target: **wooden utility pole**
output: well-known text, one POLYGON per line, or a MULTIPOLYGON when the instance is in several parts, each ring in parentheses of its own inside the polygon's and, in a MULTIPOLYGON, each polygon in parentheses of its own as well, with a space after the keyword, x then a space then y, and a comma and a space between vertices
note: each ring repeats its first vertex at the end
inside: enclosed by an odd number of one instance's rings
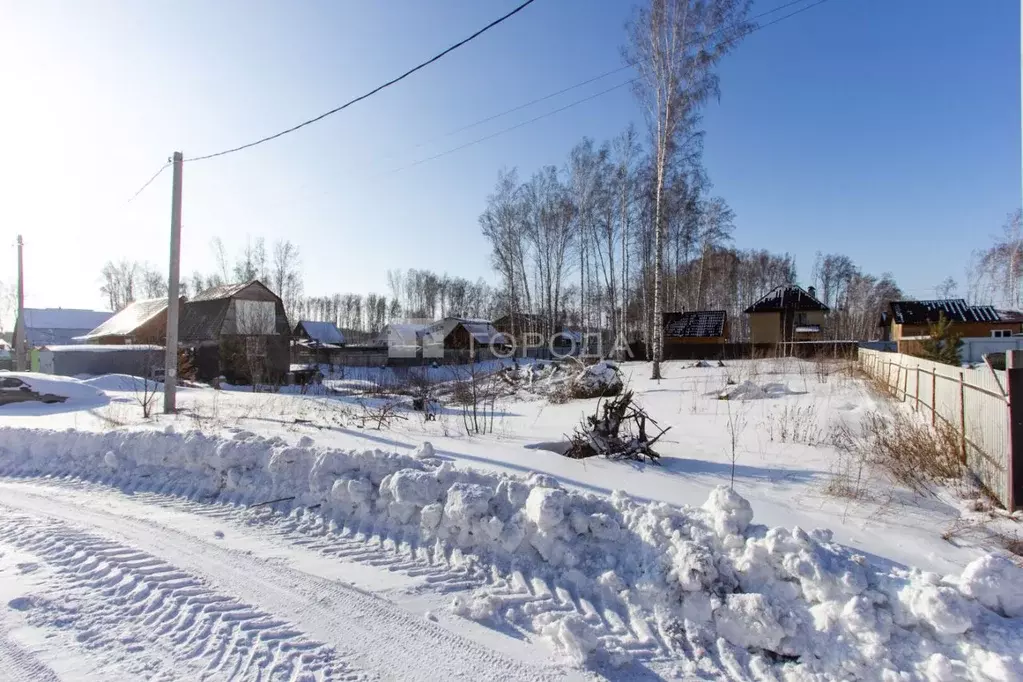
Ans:
POLYGON ((178 360, 179 283, 180 265, 180 246, 182 189, 183 153, 175 152, 172 157, 173 171, 169 276, 168 281, 168 303, 165 358, 164 394, 164 414, 176 413, 176 391, 178 360))
POLYGON ((17 309, 15 327, 14 341, 15 363, 14 367, 16 371, 25 371, 29 369, 26 365, 26 341, 24 311, 24 282, 23 259, 23 237, 19 234, 16 241, 18 262, 17 267, 17 309))

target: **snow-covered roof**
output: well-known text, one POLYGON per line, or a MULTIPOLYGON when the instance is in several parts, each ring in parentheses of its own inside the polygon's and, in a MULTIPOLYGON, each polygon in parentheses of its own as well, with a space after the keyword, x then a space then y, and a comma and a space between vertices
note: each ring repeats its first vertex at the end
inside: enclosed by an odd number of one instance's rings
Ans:
POLYGON ((77 338, 84 340, 109 336, 129 336, 137 329, 167 309, 168 299, 165 297, 135 301, 122 310, 88 333, 77 338))
POLYGON ((341 345, 345 343, 344 335, 337 327, 334 323, 321 321, 312 321, 304 320, 297 323, 295 332, 298 336, 300 328, 304 330, 309 339, 316 341, 322 344, 341 345))
POLYGON ((918 325, 936 323, 942 315, 952 322, 992 322, 997 323, 1002 321, 998 312, 991 306, 971 306, 963 299, 937 299, 933 300, 923 300, 893 301, 889 303, 894 321, 898 324, 914 324, 918 325))
POLYGON ((265 284, 258 280, 252 280, 250 281, 230 284, 226 284, 210 288, 198 293, 192 297, 191 302, 211 301, 230 298, 236 295, 252 285, 257 285, 273 293, 265 284))
POLYGON ((712 338, 725 336, 725 326, 728 314, 723 310, 705 310, 703 311, 689 311, 681 313, 665 313, 665 336, 676 338, 712 338))
POLYGON ((428 326, 424 324, 410 323, 389 323, 382 332, 381 339, 390 345, 416 345, 419 339, 426 330, 428 326))
POLYGON ((111 317, 113 313, 81 309, 45 308, 24 308, 24 323, 26 329, 55 329, 63 330, 92 329, 101 324, 111 317))
POLYGON ((49 344, 72 344, 77 336, 85 335, 111 317, 112 313, 108 312, 78 309, 48 308, 43 309, 25 308, 23 318, 25 340, 29 347, 37 347, 49 344))
POLYGON ((829 312, 829 308, 808 291, 794 284, 790 284, 777 287, 773 289, 744 311, 746 314, 765 312, 771 312, 785 310, 808 311, 818 311, 829 312))

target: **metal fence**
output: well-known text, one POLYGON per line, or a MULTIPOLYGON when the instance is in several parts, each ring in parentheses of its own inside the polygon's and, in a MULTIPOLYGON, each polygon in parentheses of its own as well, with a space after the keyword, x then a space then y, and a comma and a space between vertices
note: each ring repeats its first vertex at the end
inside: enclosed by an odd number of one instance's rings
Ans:
POLYGON ((1009 401, 1007 395, 1005 372, 988 368, 968 369, 937 363, 908 355, 859 349, 859 362, 866 372, 886 385, 894 396, 935 424, 940 420, 954 428, 960 439, 961 455, 967 467, 1002 504, 1008 507, 1012 504, 1012 493, 1010 489, 1009 464, 1011 456, 1009 401))

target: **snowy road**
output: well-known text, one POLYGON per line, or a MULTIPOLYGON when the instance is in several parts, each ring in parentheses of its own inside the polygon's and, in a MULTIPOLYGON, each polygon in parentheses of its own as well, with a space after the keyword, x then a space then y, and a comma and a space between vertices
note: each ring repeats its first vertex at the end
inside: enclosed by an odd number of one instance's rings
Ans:
POLYGON ((185 507, 173 508, 154 504, 143 495, 130 495, 98 486, 30 481, 1 481, 0 490, 0 680, 90 680, 157 679, 264 680, 471 679, 506 680, 571 679, 583 673, 535 661, 538 649, 481 627, 472 633, 456 632, 386 598, 416 593, 416 579, 364 563, 347 563, 264 534, 257 529, 185 507))

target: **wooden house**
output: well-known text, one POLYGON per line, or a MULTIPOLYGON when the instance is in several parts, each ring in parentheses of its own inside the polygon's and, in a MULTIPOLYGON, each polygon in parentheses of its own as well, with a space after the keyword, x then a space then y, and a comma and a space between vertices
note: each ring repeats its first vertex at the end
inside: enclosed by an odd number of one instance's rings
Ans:
MULTIPOLYGON (((76 339, 90 344, 111 345, 146 344, 164 345, 166 341, 166 334, 168 299, 164 298, 139 300, 133 302, 90 332, 76 339)), ((180 300, 182 305, 185 299, 182 297, 180 300)))
POLYGON ((547 319, 540 314, 516 312, 502 316, 493 321, 493 327, 499 332, 515 338, 518 345, 525 345, 528 341, 536 342, 536 335, 542 335, 550 325, 547 319), (527 335, 535 335, 529 339, 527 335))
POLYGON ((210 381, 222 375, 230 383, 247 384, 252 383, 275 384, 284 382, 290 367, 290 327, 281 298, 258 280, 219 286, 199 293, 185 304, 181 311, 179 329, 179 344, 190 350, 192 363, 200 380, 210 381))
POLYGON ((793 284, 776 287, 744 311, 749 316, 751 343, 756 344, 772 344, 805 341, 817 341, 822 339, 822 333, 829 308, 816 298, 813 286, 806 290, 793 284))
POLYGON ((313 321, 304 320, 297 323, 292 334, 293 361, 301 363, 339 364, 341 352, 345 344, 345 336, 333 322, 313 321))
POLYGON ((981 337, 1001 338, 1020 333, 1023 328, 1023 315, 1014 311, 1000 311, 991 306, 971 306, 963 299, 939 299, 914 301, 890 301, 888 314, 882 316, 881 324, 887 324, 887 333, 882 332, 882 337, 895 342, 899 352, 913 354, 920 351, 920 342, 930 336, 931 327, 944 317, 950 321, 954 330, 959 336, 972 338, 981 337))
POLYGON ((729 325, 726 311, 722 310, 713 311, 696 311, 663 313, 664 341, 665 346, 676 344, 723 344, 727 342, 729 337, 729 325))

